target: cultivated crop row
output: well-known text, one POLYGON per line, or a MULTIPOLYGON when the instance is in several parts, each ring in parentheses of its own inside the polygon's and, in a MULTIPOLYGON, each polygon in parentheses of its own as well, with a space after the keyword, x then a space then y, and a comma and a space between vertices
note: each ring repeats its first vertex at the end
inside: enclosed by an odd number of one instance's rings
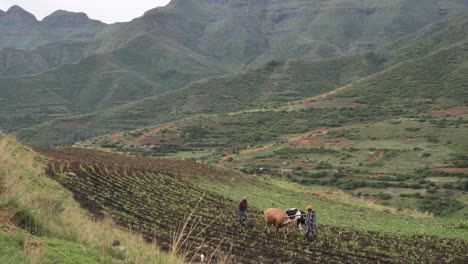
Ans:
POLYGON ((305 263, 313 261, 360 263, 378 262, 383 263, 408 262, 443 262, 462 263, 467 260, 467 245, 463 240, 446 240, 430 237, 399 237, 395 235, 358 231, 320 225, 318 240, 314 241, 304 241, 303 234, 293 234, 285 240, 272 234, 266 234, 263 223, 261 210, 251 208, 248 227, 240 228, 235 218, 234 209, 237 203, 227 197, 205 191, 192 182, 201 177, 210 177, 213 181, 242 176, 199 163, 165 159, 133 158, 119 155, 80 149, 39 149, 50 158, 47 173, 73 192, 74 196, 84 207, 98 217, 108 214, 120 225, 141 233, 150 241, 155 241, 164 249, 170 250, 175 244, 177 234, 182 234, 182 238, 187 240, 180 247, 191 257, 202 253, 207 256, 227 257, 234 262, 253 263, 276 263, 280 262, 305 263))

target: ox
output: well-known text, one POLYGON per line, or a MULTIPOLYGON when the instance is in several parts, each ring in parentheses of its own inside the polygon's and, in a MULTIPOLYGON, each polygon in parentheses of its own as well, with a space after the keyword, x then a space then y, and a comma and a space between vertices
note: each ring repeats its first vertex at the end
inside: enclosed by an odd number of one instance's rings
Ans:
POLYGON ((302 231, 305 224, 306 219, 305 218, 306 212, 303 211, 296 208, 291 208, 286 210, 286 213, 289 217, 289 219, 295 219, 296 221, 296 223, 300 230, 302 231))
POLYGON ((284 228, 285 232, 284 236, 286 239, 286 235, 291 231, 294 231, 295 229, 294 221, 290 219, 289 218, 288 216, 283 210, 275 208, 269 208, 264 210, 264 215, 267 228, 267 232, 270 233, 270 227, 273 226, 276 228, 276 234, 277 236, 279 228, 284 228))

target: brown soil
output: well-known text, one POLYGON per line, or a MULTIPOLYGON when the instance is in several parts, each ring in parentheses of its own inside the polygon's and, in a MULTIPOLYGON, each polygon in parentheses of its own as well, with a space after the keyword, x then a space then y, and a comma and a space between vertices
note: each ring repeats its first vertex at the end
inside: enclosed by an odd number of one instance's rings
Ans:
MULTIPOLYGON (((240 155, 257 152, 262 150, 267 149, 275 145, 273 144, 269 144, 267 145, 255 148, 246 149, 239 151, 239 156, 240 155)), ((230 158, 233 158, 238 155, 238 154, 228 154, 230 155, 223 156, 218 164, 218 165, 222 165, 222 163, 226 161, 230 158)))
POLYGON ((316 145, 318 141, 317 141, 316 137, 328 134, 329 130, 327 129, 322 129, 320 130, 306 133, 289 139, 288 142, 291 143, 301 145, 316 145))
POLYGON ((14 212, 8 208, 0 208, 0 224, 4 225, 10 230, 15 228, 16 224, 14 220, 14 212))
POLYGON ((429 112, 422 114, 423 115, 427 115, 437 117, 442 117, 447 115, 451 115, 456 116, 461 115, 468 114, 468 107, 454 107, 456 108, 452 108, 444 110, 437 110, 429 112))
POLYGON ((317 100, 326 98, 337 93, 350 87, 351 87, 351 84, 347 85, 329 92, 315 96, 299 100, 291 102, 290 104, 302 104, 317 100))
POLYGON ((148 141, 148 138, 150 138, 154 136, 156 134, 166 129, 167 129, 171 128, 175 126, 175 123, 168 123, 163 125, 155 127, 154 127, 143 133, 143 135, 137 138, 133 143, 141 145, 148 141))
POLYGON ((322 222, 319 227, 319 235, 316 241, 304 241, 303 234, 293 234, 286 239, 265 232, 262 213, 259 208, 249 207, 249 216, 250 226, 242 228, 236 223, 234 209, 238 202, 219 194, 207 191, 201 187, 201 182, 217 180, 226 184, 236 179, 236 184, 259 184, 245 175, 190 161, 133 157, 77 148, 48 149, 36 148, 40 152, 48 158, 47 174, 70 190, 79 203, 97 217, 110 214, 117 224, 123 227, 142 234, 151 243, 156 239, 161 248, 169 250, 174 233, 183 225, 188 214, 196 207, 187 223, 187 229, 193 229, 196 236, 188 237, 187 255, 189 259, 199 252, 209 255, 218 248, 224 252, 232 252, 231 263, 403 263, 410 257, 417 263, 426 263, 434 259, 444 259, 448 256, 452 257, 452 263, 466 263, 466 243, 452 240, 442 240, 436 237, 418 236, 408 237, 329 226, 322 222), (65 175, 61 172, 74 172, 65 175), (202 238, 202 243, 196 238, 202 238))
POLYGON ((374 154, 370 157, 368 158, 368 162, 371 163, 376 161, 384 157, 385 153, 384 151, 380 151, 374 154))
POLYGON ((112 134, 110 137, 112 141, 116 142, 122 139, 123 137, 123 133, 119 132, 119 133, 112 134))
POLYGON ((431 170, 435 171, 451 173, 468 173, 468 168, 434 168, 431 170))
POLYGON ((348 144, 348 139, 344 138, 338 138, 336 139, 327 139, 324 144, 324 146, 344 146, 347 142, 348 144))

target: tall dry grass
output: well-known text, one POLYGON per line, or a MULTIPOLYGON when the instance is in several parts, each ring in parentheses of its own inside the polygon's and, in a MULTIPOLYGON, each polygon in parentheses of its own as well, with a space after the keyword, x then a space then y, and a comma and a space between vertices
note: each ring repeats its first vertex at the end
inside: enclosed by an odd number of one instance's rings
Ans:
MULTIPOLYGON (((196 240, 202 236, 202 232, 195 232, 196 228, 201 224, 201 219, 195 219, 193 216, 198 208, 200 203, 205 198, 200 196, 200 199, 189 214, 175 232, 173 233, 170 253, 172 257, 181 256, 188 260, 191 255, 190 262, 197 262, 209 264, 219 263, 217 264, 233 263, 232 256, 231 257, 232 248, 227 252, 223 252, 221 248, 222 243, 228 241, 221 240, 217 245, 215 249, 208 252, 200 252, 200 249, 209 243, 207 237, 203 237, 201 245, 198 245, 198 249, 193 252, 192 253, 191 248, 197 248, 194 244, 189 241, 196 240)), ((210 221, 203 229, 208 229, 217 221, 221 221, 223 220, 221 216, 211 219, 210 221)))
MULTIPOLYGON (((132 233, 116 226, 110 218, 98 221, 92 220, 89 214, 74 201, 72 195, 58 183, 48 178, 44 173, 43 163, 38 161, 41 157, 29 149, 19 144, 10 138, 0 135, 0 208, 7 208, 14 211, 27 211, 34 218, 35 230, 39 230, 37 235, 42 235, 59 238, 79 243, 84 243, 99 250, 103 259, 111 257, 117 263, 165 263, 172 264, 185 262, 183 258, 175 254, 168 254, 160 251, 156 244, 150 244, 145 242, 141 235, 132 233), (120 240, 122 247, 112 247, 113 240, 120 240)), ((31 259, 34 264, 36 260, 31 259)))

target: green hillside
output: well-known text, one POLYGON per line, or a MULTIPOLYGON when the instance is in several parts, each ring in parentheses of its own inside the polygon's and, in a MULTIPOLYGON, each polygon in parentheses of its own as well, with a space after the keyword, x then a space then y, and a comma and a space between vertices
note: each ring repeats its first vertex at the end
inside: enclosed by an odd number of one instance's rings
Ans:
POLYGON ((89 19, 86 14, 58 10, 41 21, 16 5, 0 15, 0 226, 0 263, 398 263, 468 263, 468 10, 467 0, 426 1, 422 0, 252 0, 172 0, 167 6, 158 7, 129 22, 108 25, 89 19), (318 237, 304 240, 304 230, 281 236, 266 232, 264 208, 304 208, 311 203, 317 213, 318 237), (248 219, 243 227, 236 219, 236 204, 245 197, 249 200, 248 219), (12 133, 24 146, 4 134, 12 133))
POLYGON ((422 99, 429 98, 433 99, 445 97, 452 98, 468 99, 468 92, 466 88, 468 81, 468 76, 466 73, 468 69, 468 41, 450 46, 449 46, 427 56, 407 61, 376 74, 365 80, 355 84, 349 89, 338 93, 339 96, 356 97, 361 97, 361 102, 372 103, 392 102, 395 104, 405 103, 403 99, 422 99))
POLYGON ((54 120, 40 125, 34 128, 20 131, 18 135, 21 140, 27 140, 36 144, 51 144, 50 138, 54 138, 54 144, 65 144, 94 135, 115 131, 128 130, 170 121, 194 114, 228 112, 252 108, 259 105, 268 106, 307 96, 314 96, 334 89, 353 80, 361 75, 364 76, 379 69, 379 65, 376 65, 361 57, 315 61, 298 60, 283 62, 274 61, 264 67, 238 74, 210 78, 193 83, 184 88, 155 97, 151 97, 143 100, 91 114, 54 120), (59 129, 51 129, 55 126, 59 129))
MULTIPOLYGON (((115 131, 130 130, 140 127, 159 124, 196 114, 205 114, 238 111, 252 108, 273 107, 290 101, 318 95, 341 88, 338 97, 360 97, 358 102, 370 107, 373 103, 385 101, 399 107, 414 100, 425 98, 451 97, 464 98, 465 94, 464 84, 466 75, 462 74, 466 55, 466 35, 459 36, 458 24, 467 24, 467 15, 462 15, 448 21, 455 23, 453 27, 440 27, 436 24, 417 33, 417 42, 423 42, 431 48, 420 49, 412 59, 400 61, 404 50, 410 50, 417 45, 411 37, 397 43, 400 48, 394 48, 397 44, 390 45, 391 49, 354 56, 323 60, 301 60, 271 61, 262 67, 236 74, 210 78, 192 83, 185 88, 100 112, 76 117, 69 117, 52 121, 30 129, 21 130, 18 134, 21 139, 36 144, 54 144, 65 144, 92 136, 115 131), (439 44, 434 37, 434 28, 439 28, 438 34, 449 36, 454 35, 458 43, 438 51, 439 44), (434 73, 427 70, 429 64, 434 73), (399 102, 401 98, 406 98, 406 102, 399 102), (432 40, 434 45, 428 45, 432 40)), ((330 119, 328 123, 337 123, 330 119)))
POLYGON ((7 119, 11 113, 14 124, 6 126, 0 125, 6 129, 16 129, 15 125, 24 126, 31 125, 23 120, 27 118, 32 119, 43 116, 50 118, 56 116, 90 112, 109 107, 161 93, 175 87, 180 87, 194 79, 200 79, 207 76, 222 73, 223 69, 217 66, 215 62, 191 51, 186 49, 170 39, 153 41, 151 35, 147 35, 134 41, 134 45, 119 50, 113 53, 95 55, 84 59, 78 64, 72 64, 64 66, 56 70, 39 75, 24 77, 12 77, 0 79, 0 83, 3 88, 0 92, 0 98, 3 98, 2 111, 6 112, 7 119), (178 68, 170 67, 177 64, 178 68))
POLYGON ((42 46, 32 51, 7 48, 0 51, 0 76, 11 76, 35 74, 56 68, 65 64, 76 63, 91 53, 88 45, 84 42, 58 42, 42 46))
POLYGON ((448 19, 432 24, 424 28, 416 33, 402 39, 387 46, 386 49, 391 53, 396 54, 398 59, 407 58, 412 58, 420 56, 424 56, 432 52, 434 52, 442 48, 452 46, 459 43, 467 41, 467 37, 465 33, 468 26, 467 12, 447 18, 448 19))
MULTIPOLYGON (((296 1, 259 1, 244 3, 236 1, 173 1, 167 6, 148 11, 145 15, 127 23, 121 23, 107 27, 94 40, 81 43, 82 47, 54 44, 58 48, 44 52, 44 48, 30 52, 4 52, 5 65, 1 71, 8 75, 36 73, 85 58, 78 63, 65 65, 57 69, 34 76, 0 78, 0 87, 6 87, 0 93, 3 103, 0 109, 8 119, 0 125, 5 130, 10 131, 30 126, 56 117, 88 113, 156 95, 182 87, 192 81, 215 75, 237 72, 244 67, 260 67, 273 61, 296 58, 331 58, 376 49, 416 31, 432 22, 466 10, 466 3, 456 0, 431 2, 397 1, 327 1, 315 2, 294 0, 296 1), (33 94, 35 101, 25 98, 22 94, 33 94)), ((72 26, 90 23, 82 14, 74 14, 58 11, 42 21, 51 32, 61 32, 57 25, 72 26)), ((298 97, 310 96, 303 88, 285 91, 286 96, 274 90, 269 97, 279 96, 280 101, 286 100, 296 93, 298 97)), ((343 75, 334 84, 352 79, 353 69, 342 69, 338 66, 335 75, 343 75)), ((35 19, 17 8, 13 8, 34 24, 35 19)), ((382 57, 368 57, 376 64, 381 64, 382 57)), ((407 57, 393 60, 398 62, 407 57)), ((365 70, 353 79, 360 77, 365 70)), ((247 102, 254 105, 260 102, 247 102)))

